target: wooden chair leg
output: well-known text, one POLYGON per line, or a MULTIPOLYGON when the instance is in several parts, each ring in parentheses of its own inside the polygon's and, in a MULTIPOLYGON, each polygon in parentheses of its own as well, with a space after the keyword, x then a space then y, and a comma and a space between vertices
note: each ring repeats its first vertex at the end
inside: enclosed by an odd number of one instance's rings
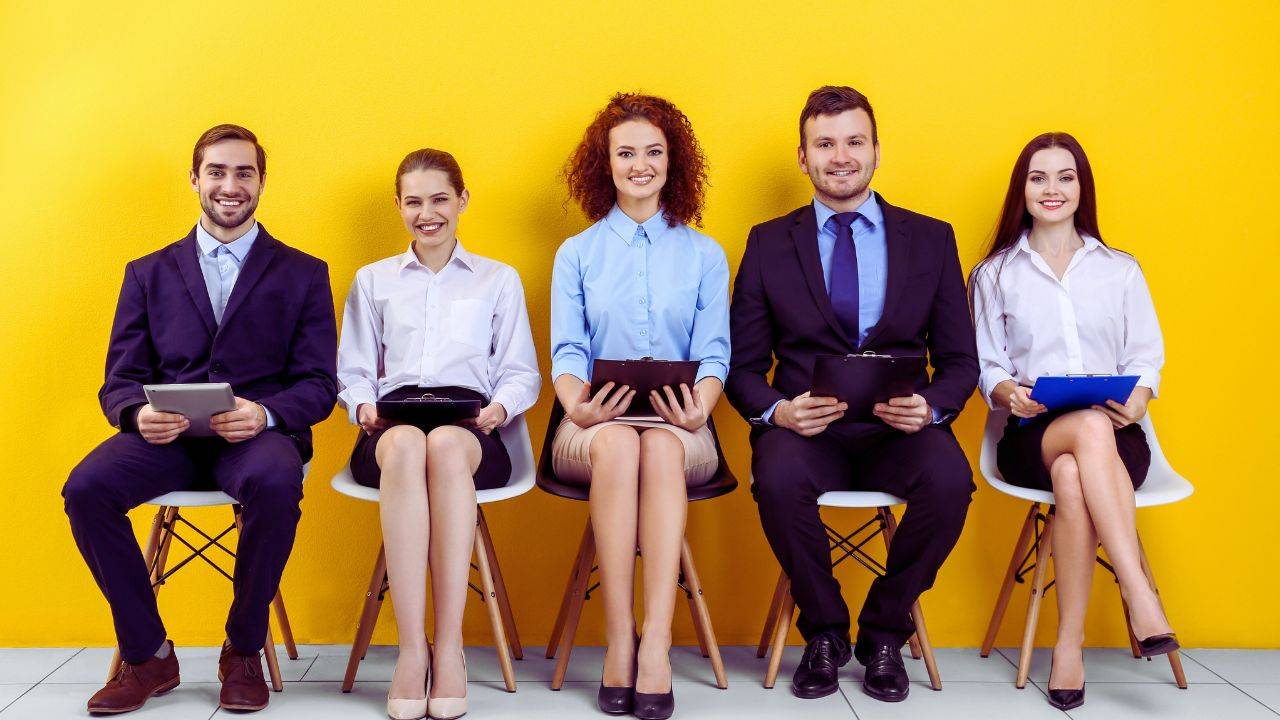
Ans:
POLYGON ((386 579, 386 568, 385 549, 380 546, 366 594, 341 689, 342 693, 349 693, 352 689, 359 665, 370 643, 380 610, 382 589, 386 579))
MULTIPOLYGON (((883 528, 882 537, 887 553, 892 541, 893 536, 896 531, 896 519, 889 508, 878 508, 877 512, 881 519, 883 528)), ((924 657, 923 648, 918 633, 913 633, 908 639, 909 652, 912 658, 917 660, 924 657)))
POLYGON ((523 660, 523 652, 509 598, 489 529, 482 508, 478 508, 477 517, 483 540, 483 544, 493 576, 498 605, 503 619, 505 632, 512 656, 517 660, 523 660))
MULTIPOLYGON (((148 541, 144 553, 144 563, 151 573, 151 578, 153 582, 153 592, 158 593, 158 587, 154 586, 155 573, 152 569, 153 563, 156 559, 164 532, 164 526, 167 514, 168 508, 160 507, 153 518, 152 526, 149 532, 148 541)), ((109 667, 108 680, 115 676, 122 660, 118 645, 115 650, 109 667)))
POLYGON ((558 637, 559 645, 557 651, 559 655, 551 684, 552 690, 560 690, 564 681, 573 647, 576 632, 585 598, 593 564, 596 556, 594 536, 591 524, 588 520, 578 558, 571 577, 569 592, 569 602, 564 610, 565 614, 564 622, 558 637))
POLYGON ((264 645, 264 652, 269 676, 271 681, 272 689, 276 692, 282 692, 284 686, 282 681, 275 647, 273 634, 270 627, 270 623, 268 620, 268 627, 264 645))
POLYGON ((696 638, 701 656, 705 658, 710 658, 709 649, 706 642, 704 630, 702 626, 697 608, 696 602, 691 592, 687 596, 687 600, 696 638))
MULTIPOLYGON (((1187 689, 1187 683, 1179 652, 1175 650, 1167 655, 1177 686, 1182 689, 1187 689)), ((1153 592, 1156 596, 1163 613, 1163 604, 1159 597, 1159 592, 1144 548, 1139 537, 1140 562, 1143 571, 1153 592)))
POLYGON ((1036 551, 1036 566, 1031 587, 1028 607, 1019 657, 1016 687, 1020 689, 1024 688, 1027 682, 1032 658, 1032 652, 1040 605, 1044 591, 1047 572, 1052 553, 1052 536, 1054 515, 1051 510, 1044 525, 1036 551))
POLYGON ((592 532, 592 527, 588 518, 575 558, 566 582, 566 586, 555 623, 545 651, 545 658, 550 659, 556 657, 561 636, 579 578, 579 569, 582 563, 584 554, 592 532))
POLYGON ((779 577, 775 586, 775 591, 765 621, 757 651, 757 658, 763 658, 770 646, 774 631, 786 593, 786 574, 780 570, 779 577))
POLYGON ((494 636, 494 641, 507 692, 516 692, 516 680, 507 638, 505 633, 503 616, 495 587, 494 576, 490 566, 488 550, 480 522, 478 518, 474 534, 474 551, 481 578, 482 589, 494 636))
POLYGON ((272 602, 273 608, 280 631, 289 659, 296 661, 299 657, 281 592, 279 590, 272 602))
POLYGON ((727 678, 705 597, 688 542, 682 539, 681 563, 691 594, 696 623, 700 627, 705 638, 705 647, 709 654, 717 685, 721 690, 728 687, 727 678))
MULTIPOLYGON (((913 605, 910 612, 916 631, 909 640, 913 659, 924 659, 931 685, 934 690, 941 690, 942 685, 931 645, 929 641, 927 631, 918 599, 913 605)), ((884 525, 884 541, 887 553, 897 529, 896 519, 890 507, 879 508, 884 525)))
POLYGON ((980 653, 980 657, 988 657, 994 645, 998 631, 1011 598, 1016 579, 1016 575, 1029 548, 1033 535, 1036 518, 1039 512, 1039 503, 1033 503, 1027 514, 1014 547, 1013 553, 990 619, 980 653))
POLYGON ((764 681, 764 688, 773 688, 778 674, 785 647, 786 639, 794 619, 795 602, 790 593, 790 584, 789 578, 785 586, 786 593, 779 609, 778 618, 775 628, 771 651, 764 681))

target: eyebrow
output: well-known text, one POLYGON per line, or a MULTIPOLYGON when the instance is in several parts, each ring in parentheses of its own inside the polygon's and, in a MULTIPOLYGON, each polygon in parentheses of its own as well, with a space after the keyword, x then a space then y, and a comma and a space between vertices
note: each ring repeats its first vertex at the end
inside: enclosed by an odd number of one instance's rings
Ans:
MULTIPOLYGON (((830 140, 835 140, 835 138, 831 136, 825 135, 819 135, 814 138, 815 141, 830 140)), ((863 133, 857 133, 848 137, 849 139, 853 139, 858 138, 865 139, 867 136, 863 133)))
POLYGON ((1052 171, 1041 170, 1037 169, 1033 169, 1029 170, 1029 174, 1046 174, 1055 173, 1074 172, 1078 172, 1075 168, 1063 168, 1052 171))
MULTIPOLYGON (((646 146, 646 149, 653 148, 659 148, 663 147, 663 143, 653 143, 646 146)), ((628 150, 634 150, 635 148, 629 145, 621 145, 616 149, 621 150, 625 149, 628 150)))
MULTIPOLYGON (((224 170, 228 168, 228 165, 217 163, 207 163, 205 166, 206 169, 219 169, 224 170)), ((257 171, 257 167, 253 165, 238 165, 233 169, 240 170, 248 170, 257 171)))
MULTIPOLYGON (((407 195, 402 198, 402 201, 417 200, 422 200, 422 197, 415 195, 407 195)), ((441 191, 442 192, 437 192, 430 195, 429 198, 443 197, 447 199, 449 195, 445 192, 441 191)))

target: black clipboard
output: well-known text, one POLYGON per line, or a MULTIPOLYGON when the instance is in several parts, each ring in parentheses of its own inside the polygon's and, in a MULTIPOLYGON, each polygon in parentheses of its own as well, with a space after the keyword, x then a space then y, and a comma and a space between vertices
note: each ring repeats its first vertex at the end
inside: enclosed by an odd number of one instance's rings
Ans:
POLYGON ((394 400, 379 400, 376 404, 377 413, 380 418, 417 427, 425 431, 477 417, 481 409, 482 401, 478 399, 456 399, 425 393, 421 396, 394 400))
POLYGON ((670 386, 677 394, 677 398, 683 403, 679 388, 681 383, 688 385, 692 393, 700 361, 655 360, 649 357, 635 360, 612 360, 596 359, 593 364, 591 386, 592 396, 609 382, 615 382, 615 388, 625 384, 637 392, 625 412, 626 416, 657 415, 648 398, 651 390, 660 390, 664 386, 670 386))
POLYGON ((841 422, 875 422, 880 420, 873 413, 874 405, 896 397, 908 397, 916 393, 916 384, 925 373, 926 363, 924 356, 897 357, 866 352, 861 354, 837 355, 818 355, 815 359, 811 397, 834 397, 849 405, 841 422))

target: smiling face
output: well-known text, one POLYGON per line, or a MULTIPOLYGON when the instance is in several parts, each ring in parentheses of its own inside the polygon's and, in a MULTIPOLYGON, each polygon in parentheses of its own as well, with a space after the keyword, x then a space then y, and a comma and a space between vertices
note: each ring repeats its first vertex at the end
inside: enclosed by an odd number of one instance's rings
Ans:
POLYGON ((653 208, 656 213, 660 192, 666 182, 669 159, 667 141, 662 131, 650 122, 641 119, 622 122, 608 131, 611 174, 620 203, 653 208))
POLYGON ((232 232, 246 228, 252 224, 264 182, 257 164, 257 154, 254 144, 246 140, 228 139, 210 145, 204 151, 199 170, 190 172, 191 186, 198 192, 204 216, 208 222, 232 232))
POLYGON ((1036 223, 1057 223, 1072 220, 1079 205, 1081 191, 1075 158, 1070 151, 1062 147, 1050 147, 1035 152, 1030 159, 1025 187, 1026 208, 1036 223))
POLYGON ((416 244, 424 250, 437 248, 452 242, 456 236, 458 219, 469 199, 469 194, 465 189, 459 195, 444 170, 431 169, 411 171, 399 177, 399 191, 396 202, 404 222, 416 244))
POLYGON ((832 115, 816 115, 805 121, 804 143, 799 149, 799 166, 809 177, 819 200, 834 209, 852 209, 866 199, 870 182, 880 159, 879 146, 874 142, 871 119, 867 112, 859 108, 832 115))

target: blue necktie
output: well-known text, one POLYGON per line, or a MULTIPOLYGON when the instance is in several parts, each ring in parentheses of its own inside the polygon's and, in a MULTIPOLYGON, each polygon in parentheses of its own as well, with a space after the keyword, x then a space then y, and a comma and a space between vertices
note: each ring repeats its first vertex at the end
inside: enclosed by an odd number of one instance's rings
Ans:
POLYGON ((831 219, 835 223, 836 239, 831 261, 829 295, 835 315, 851 340, 857 345, 859 338, 859 286, 857 256, 852 226, 860 215, 858 212, 836 213, 831 219))

